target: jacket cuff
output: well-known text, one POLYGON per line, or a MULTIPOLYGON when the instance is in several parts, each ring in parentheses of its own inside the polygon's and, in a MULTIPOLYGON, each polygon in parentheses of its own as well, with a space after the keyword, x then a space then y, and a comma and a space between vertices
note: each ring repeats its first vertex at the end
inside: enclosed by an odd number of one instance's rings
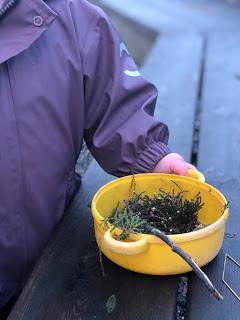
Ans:
POLYGON ((134 173, 141 173, 152 172, 155 167, 160 160, 165 156, 171 152, 167 145, 165 143, 161 142, 153 142, 143 150, 143 151, 139 156, 136 161, 134 166, 134 173))

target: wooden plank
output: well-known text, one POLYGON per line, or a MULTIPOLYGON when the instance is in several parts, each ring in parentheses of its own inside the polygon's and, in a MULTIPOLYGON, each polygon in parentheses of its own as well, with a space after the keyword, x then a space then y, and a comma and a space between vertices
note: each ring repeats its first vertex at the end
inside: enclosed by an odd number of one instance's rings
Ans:
POLYGON ((203 97, 202 106, 203 110, 201 118, 202 120, 199 153, 199 165, 204 174, 210 179, 218 178, 220 180, 239 177, 240 171, 239 141, 240 133, 240 124, 239 126, 240 114, 239 102, 240 94, 240 62, 239 57, 240 51, 240 47, 239 43, 240 37, 238 33, 225 33, 210 35, 207 48, 205 74, 203 89, 203 97))
POLYGON ((9 320, 67 319, 80 319, 84 320, 95 319, 141 320, 150 319, 174 319, 177 285, 177 277, 167 277, 149 276, 131 272, 119 267, 103 257, 102 263, 100 263, 99 253, 95 241, 89 204, 93 195, 98 188, 113 178, 105 173, 93 162, 83 178, 82 187, 57 229, 39 261, 11 314, 9 320))
MULTIPOLYGON (((190 274, 190 291, 188 299, 189 303, 188 307, 187 318, 192 320, 239 319, 240 309, 240 303, 231 293, 222 282, 223 264, 225 254, 229 254, 240 262, 240 234, 239 213, 240 209, 239 196, 240 185, 239 176, 239 169, 240 155, 239 150, 240 124, 240 111, 238 107, 240 96, 240 84, 239 80, 240 62, 239 58, 240 54, 240 34, 224 33, 226 34, 214 34, 210 35, 207 48, 205 74, 204 78, 202 110, 202 122, 200 138, 199 159, 199 168, 207 176, 207 181, 221 190, 230 201, 230 218, 227 224, 225 237, 222 249, 217 258, 204 269, 210 278, 223 295, 224 299, 223 303, 219 303, 210 298, 206 290, 196 278, 194 274, 190 274)), ((227 269, 227 279, 239 295, 240 292, 240 269, 233 269, 234 266, 230 263, 227 269)))
MULTIPOLYGON (((218 188, 231 201, 230 212, 231 215, 227 224, 225 236, 222 249, 217 257, 203 269, 224 297, 223 303, 214 300, 214 298, 210 297, 206 289, 194 274, 189 274, 189 283, 190 289, 188 296, 187 314, 186 319, 193 320, 200 320, 205 319, 210 320, 223 319, 221 320, 239 319, 240 309, 240 302, 236 299, 222 282, 222 277, 225 254, 229 254, 240 262, 240 238, 239 215, 240 208, 239 201, 239 195, 240 185, 238 180, 230 180, 226 181, 222 184, 217 181, 212 181, 209 182, 218 188)), ((227 280, 238 294, 240 293, 240 270, 235 270, 229 278, 229 273, 233 271, 233 265, 228 263, 227 272, 227 280)))
POLYGON ((239 1, 213 0, 203 0, 199 1, 193 0, 184 1, 180 0, 174 0, 170 1, 166 0, 129 0, 127 6, 122 6, 120 1, 112 0, 98 0, 99 4, 111 8, 120 14, 139 21, 143 24, 156 30, 191 30, 199 30, 203 31, 218 30, 233 30, 237 31, 239 28, 239 13, 238 11, 240 7, 239 1))
POLYGON ((159 91, 157 107, 155 114, 156 117, 167 124, 170 130, 170 140, 169 144, 172 150, 183 155, 188 162, 191 159, 194 122, 198 97, 198 91, 201 68, 203 45, 203 39, 199 34, 193 33, 173 33, 164 33, 160 36, 147 60, 143 69, 143 75, 148 79, 155 84, 159 91))

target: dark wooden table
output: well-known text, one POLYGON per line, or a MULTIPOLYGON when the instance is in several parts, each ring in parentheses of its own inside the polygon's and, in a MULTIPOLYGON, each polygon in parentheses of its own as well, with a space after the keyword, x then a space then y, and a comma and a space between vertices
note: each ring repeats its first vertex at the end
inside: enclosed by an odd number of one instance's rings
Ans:
MULTIPOLYGON (((239 213, 240 185, 239 181, 240 110, 239 104, 240 92, 240 34, 232 32, 204 34, 180 32, 165 32, 158 39, 143 69, 143 74, 157 85, 159 92, 159 98, 156 113, 156 117, 168 123, 171 134, 170 147, 175 151, 184 155, 186 160, 195 162, 206 177, 208 182, 220 189, 231 200, 230 216, 222 249, 217 258, 204 269, 225 298, 223 303, 215 302, 192 272, 186 275, 189 279, 187 318, 191 320, 240 319, 240 303, 222 283, 223 262, 226 252, 240 262, 240 222, 239 213)), ((43 253, 10 316, 9 320, 68 319, 76 319, 89 320, 93 319, 140 320, 168 320, 176 318, 176 300, 179 277, 175 276, 166 277, 142 275, 125 270, 115 265, 100 255, 95 242, 90 211, 90 204, 92 196, 99 187, 113 178, 105 173, 93 162, 85 173, 81 188, 43 253)), ((227 279, 236 291, 240 293, 240 272, 231 264, 227 264, 227 279)))

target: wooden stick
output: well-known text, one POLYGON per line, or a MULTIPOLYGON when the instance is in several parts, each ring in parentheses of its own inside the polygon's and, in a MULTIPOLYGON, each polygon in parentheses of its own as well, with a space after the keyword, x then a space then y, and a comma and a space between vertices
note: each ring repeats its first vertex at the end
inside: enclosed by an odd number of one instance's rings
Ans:
POLYGON ((171 247, 172 251, 174 252, 183 258, 192 268, 195 272, 198 277, 202 280, 210 293, 218 300, 222 301, 223 299, 222 295, 219 293, 205 273, 204 273, 193 259, 183 250, 173 241, 163 232, 153 227, 146 223, 145 228, 146 233, 154 235, 158 237, 171 247))

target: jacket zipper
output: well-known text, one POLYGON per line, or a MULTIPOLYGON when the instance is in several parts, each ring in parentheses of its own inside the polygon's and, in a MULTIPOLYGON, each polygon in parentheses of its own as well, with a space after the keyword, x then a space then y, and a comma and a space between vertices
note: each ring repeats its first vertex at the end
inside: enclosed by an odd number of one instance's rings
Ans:
POLYGON ((5 4, 1 10, 0 8, 0 18, 9 10, 10 10, 11 7, 15 4, 16 0, 9 0, 6 4, 6 6, 5 4))

